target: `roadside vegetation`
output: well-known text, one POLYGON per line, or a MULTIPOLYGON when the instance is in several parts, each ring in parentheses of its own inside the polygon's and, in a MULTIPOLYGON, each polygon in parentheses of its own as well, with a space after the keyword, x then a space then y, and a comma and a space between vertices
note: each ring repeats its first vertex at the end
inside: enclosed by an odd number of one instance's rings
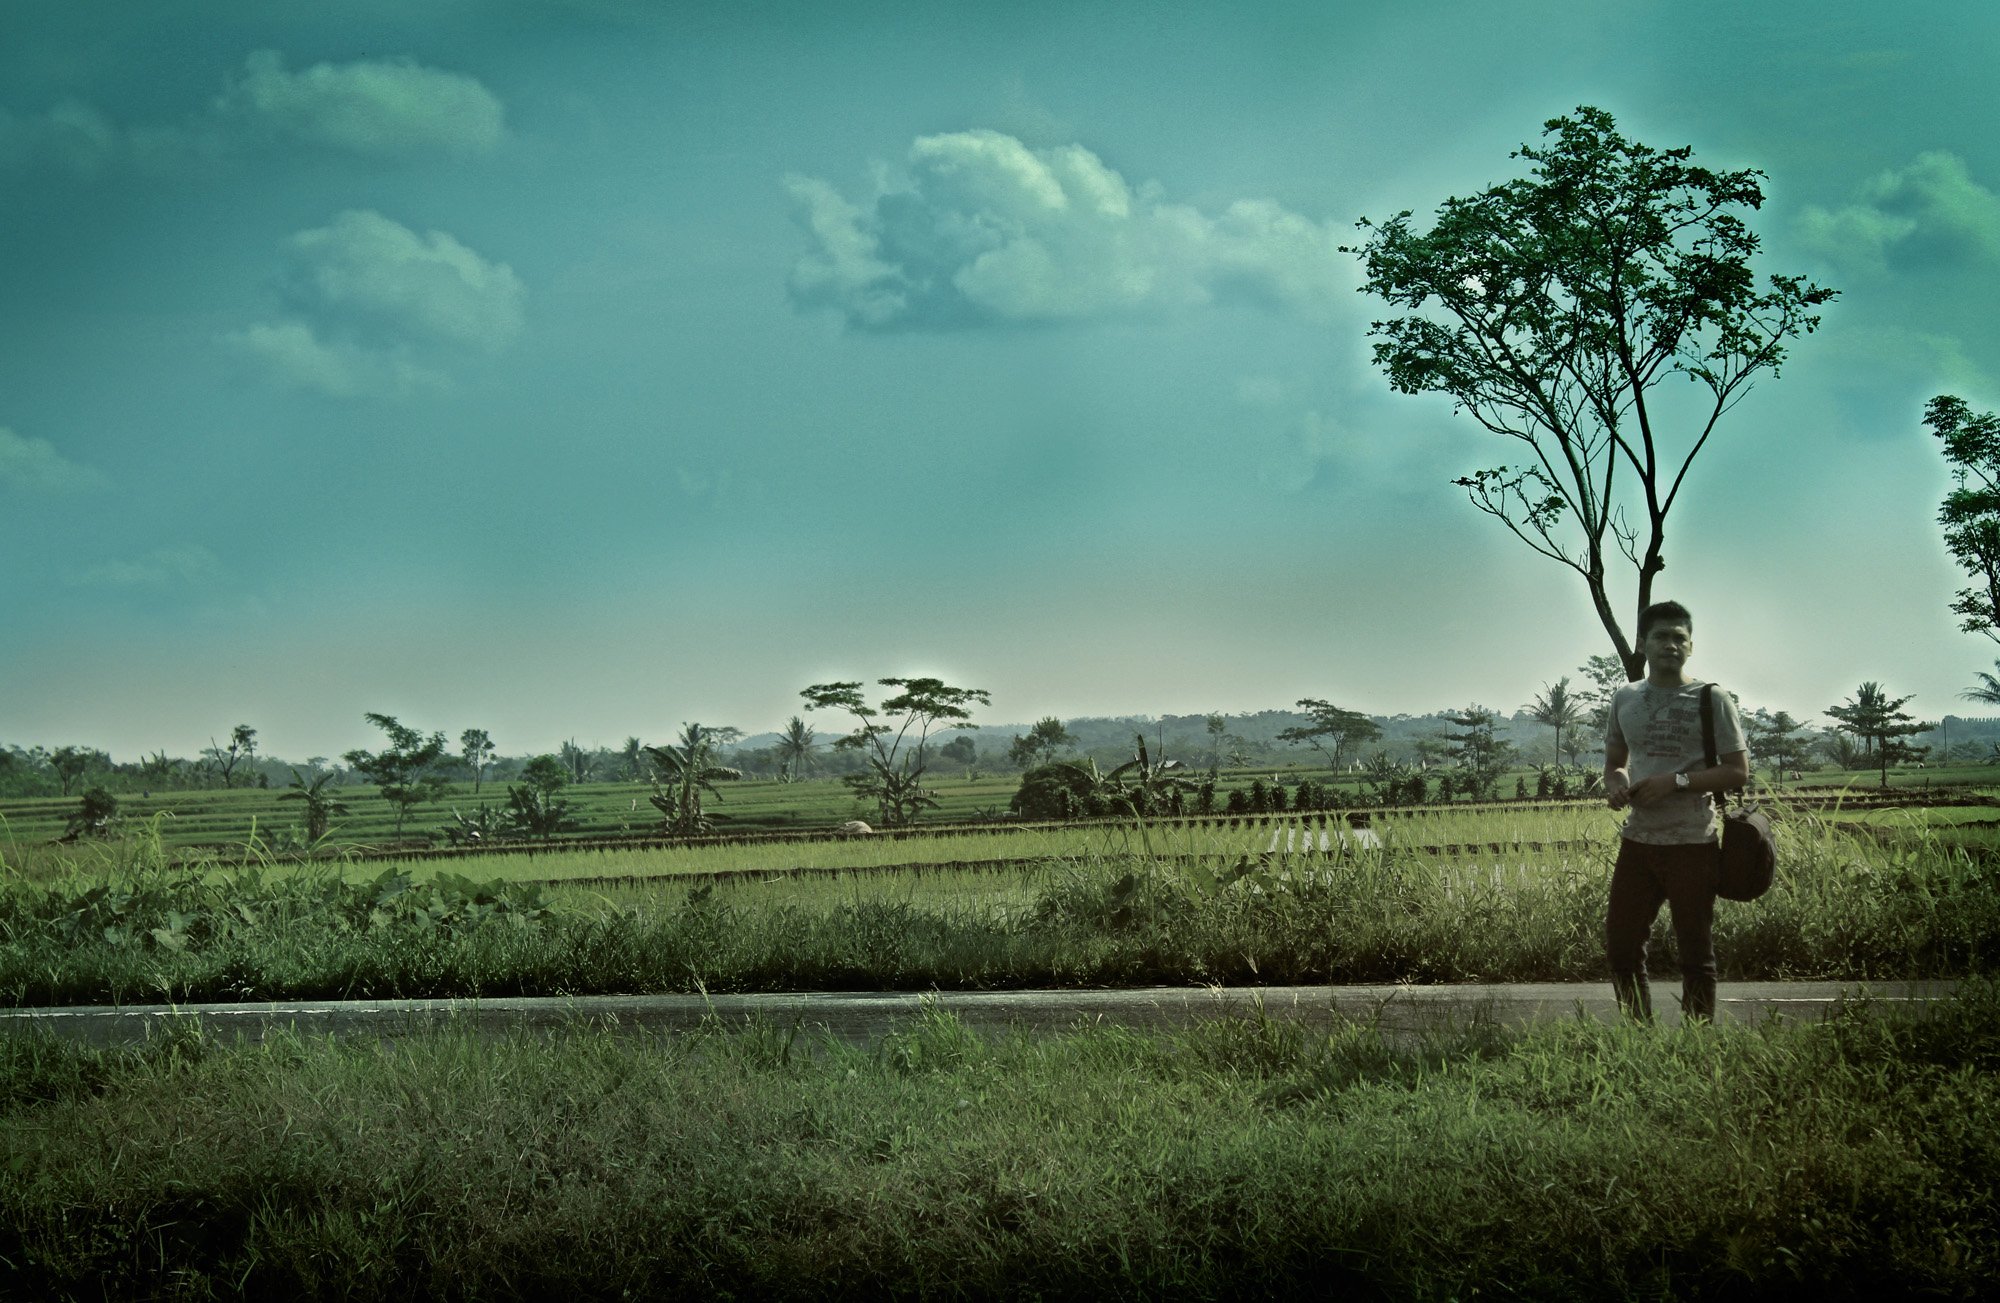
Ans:
POLYGON ((1853 1006, 1820 1023, 1659 1030, 1574 1020, 1516 1032, 1474 1022, 1413 1041, 1358 1022, 1321 1032, 1255 1015, 1160 1035, 1085 1028, 1058 1037, 982 1036, 933 1008, 865 1050, 773 1023, 658 1040, 592 1028, 489 1042, 449 1024, 363 1045, 283 1036, 256 1046, 217 1043, 192 1022, 134 1050, 92 1051, 37 1037, 0 1038, 0 1250, 13 1292, 32 1297, 906 1297, 1465 1297, 1981 1298, 1999 1264, 2000 993, 1982 981, 1917 1020, 1853 1006))
MULTIPOLYGON (((859 860, 806 873, 753 871, 752 847, 706 848, 741 867, 633 863, 591 885, 528 880, 540 858, 506 857, 514 876, 481 878, 424 865, 184 864, 140 838, 94 868, 32 881, 10 872, 0 887, 0 999, 17 1004, 720 990, 993 988, 1170 983, 1585 981, 1601 977, 1601 915, 1616 831, 1604 812, 1498 811, 1385 819, 1379 846, 1286 835, 1284 828, 1077 827, 1066 849, 1051 830, 1027 857, 968 867, 969 856, 894 864, 892 839, 831 843, 859 860)), ((1726 978, 1896 979, 1984 974, 2000 970, 2000 859, 1950 843, 1926 825, 1851 824, 1799 810, 1785 818, 1779 886, 1759 903, 1721 906, 1716 935, 1726 978)), ((1672 935, 1662 922, 1653 943, 1659 969, 1674 965, 1672 935)))

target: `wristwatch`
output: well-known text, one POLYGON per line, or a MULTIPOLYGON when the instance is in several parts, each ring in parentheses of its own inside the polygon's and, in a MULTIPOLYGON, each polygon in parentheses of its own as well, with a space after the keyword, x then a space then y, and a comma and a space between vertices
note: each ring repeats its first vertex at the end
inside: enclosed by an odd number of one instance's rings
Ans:
POLYGON ((1690 788, 1690 776, 1684 771, 1679 771, 1674 774, 1675 785, 1678 790, 1686 790, 1690 788))

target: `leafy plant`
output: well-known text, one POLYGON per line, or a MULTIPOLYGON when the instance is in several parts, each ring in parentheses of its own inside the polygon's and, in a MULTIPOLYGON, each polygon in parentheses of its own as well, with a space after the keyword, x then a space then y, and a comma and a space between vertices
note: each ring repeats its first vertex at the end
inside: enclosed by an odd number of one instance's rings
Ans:
POLYGON ((84 835, 103 836, 110 832, 116 820, 118 805, 117 799, 102 786, 94 786, 83 794, 79 808, 68 820, 64 836, 65 840, 73 840, 84 835))
POLYGON ((320 773, 308 781, 293 767, 291 787, 277 798, 282 801, 300 801, 304 803, 304 826, 305 840, 308 846, 316 845, 329 834, 332 816, 348 813, 348 807, 330 787, 335 777, 331 772, 320 773))
POLYGON ((704 835, 711 831, 715 820, 725 817, 707 814, 702 805, 704 792, 723 799, 715 781, 741 779, 741 771, 715 763, 713 755, 714 744, 710 732, 698 723, 687 723, 677 745, 649 746, 644 749, 658 770, 649 802, 663 813, 663 829, 670 835, 683 837, 704 835))

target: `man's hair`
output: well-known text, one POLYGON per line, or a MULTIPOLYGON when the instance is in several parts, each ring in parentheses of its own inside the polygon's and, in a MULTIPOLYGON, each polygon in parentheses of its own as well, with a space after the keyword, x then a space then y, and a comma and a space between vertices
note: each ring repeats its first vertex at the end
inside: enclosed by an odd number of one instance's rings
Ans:
POLYGON ((1675 601, 1662 601, 1648 606, 1641 611, 1638 621, 1638 637, 1642 641, 1656 623, 1676 623, 1685 625, 1692 634, 1693 623, 1691 614, 1685 606, 1675 601))

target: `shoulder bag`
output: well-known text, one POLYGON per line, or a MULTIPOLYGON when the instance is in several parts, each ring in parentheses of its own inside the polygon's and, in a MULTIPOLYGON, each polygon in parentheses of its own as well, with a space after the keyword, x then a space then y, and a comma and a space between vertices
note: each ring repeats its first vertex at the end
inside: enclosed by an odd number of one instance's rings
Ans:
MULTIPOLYGON (((1718 792, 1713 795, 1722 813, 1722 834, 1717 894, 1726 899, 1751 902, 1766 893, 1775 879, 1776 841, 1771 821, 1757 804, 1741 805, 1734 809, 1729 808, 1726 793, 1718 792)), ((1717 764, 1712 695, 1713 683, 1702 686, 1700 706, 1703 744, 1707 765, 1713 769, 1717 764)))

